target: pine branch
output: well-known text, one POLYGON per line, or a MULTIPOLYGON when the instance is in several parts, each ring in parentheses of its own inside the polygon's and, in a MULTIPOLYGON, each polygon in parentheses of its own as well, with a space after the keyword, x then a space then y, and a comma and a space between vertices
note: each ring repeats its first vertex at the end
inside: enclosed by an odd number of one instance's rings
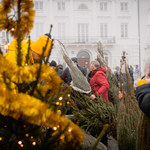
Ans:
MULTIPOLYGON (((52 50, 54 43, 53 45, 54 40, 52 38, 52 44, 49 50, 48 57, 46 59, 45 64, 47 64, 49 60, 50 55, 51 55, 52 50)), ((52 27, 53 27, 51 23, 50 27, 49 36, 51 35, 52 27)))
POLYGON ((22 62, 21 47, 21 40, 22 42, 21 33, 21 0, 18 0, 17 5, 18 13, 17 28, 17 33, 16 31, 17 36, 16 34, 17 40, 17 48, 18 52, 17 57, 17 65, 20 66, 21 66, 22 62))
POLYGON ((1 46, 0 48, 0 54, 3 55, 3 53, 1 49, 1 46))
POLYGON ((26 63, 24 63, 28 65, 29 64, 29 60, 30 56, 29 58, 30 52, 30 43, 31 45, 30 41, 30 37, 29 35, 28 48, 28 49, 26 57, 26 63))
POLYGON ((108 124, 105 124, 102 131, 101 132, 96 141, 94 144, 93 146, 92 144, 91 150, 95 150, 98 144, 106 132, 109 126, 108 124))
MULTIPOLYGON (((102 130, 103 126, 105 123, 109 123, 111 128, 112 124, 113 126, 111 129, 114 130, 115 128, 115 124, 114 123, 116 122, 117 110, 112 103, 108 104, 107 103, 102 97, 100 97, 95 100, 91 100, 89 96, 79 93, 75 92, 75 93, 71 98, 76 105, 77 106, 72 106, 73 110, 74 117, 73 115, 72 119, 74 122, 78 122, 80 126, 86 130, 88 132, 95 136, 102 130)), ((110 135, 112 132, 113 131, 109 130, 110 135)))

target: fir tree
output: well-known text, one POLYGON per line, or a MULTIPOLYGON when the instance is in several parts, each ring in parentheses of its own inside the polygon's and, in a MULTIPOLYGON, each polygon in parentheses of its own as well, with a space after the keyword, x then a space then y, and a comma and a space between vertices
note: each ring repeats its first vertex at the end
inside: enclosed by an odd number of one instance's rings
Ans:
POLYGON ((102 67, 103 65, 107 70, 107 80, 109 84, 109 88, 110 87, 108 92, 109 96, 109 104, 107 104, 105 100, 101 97, 98 97, 94 100, 93 101, 90 97, 90 93, 89 95, 84 94, 74 91, 71 97, 71 103, 73 110, 73 121, 78 122, 81 127, 94 136, 97 137, 101 131, 103 127, 106 123, 110 124, 109 131, 108 129, 108 134, 113 135, 116 139, 116 126, 117 110, 119 102, 118 94, 119 90, 118 83, 115 76, 114 75, 111 71, 111 70, 108 66, 103 57, 103 48, 101 43, 99 41, 98 46, 98 54, 97 59, 100 63, 102 67))
POLYGON ((120 68, 120 91, 122 92, 123 96, 123 97, 120 103, 117 114, 117 138, 119 145, 120 149, 125 150, 131 150, 135 149, 136 144, 137 132, 137 126, 139 122, 140 112, 135 96, 134 92, 134 88, 129 73, 126 63, 125 56, 125 52, 123 52, 122 60, 124 63, 125 72, 123 75, 120 68))
POLYGON ((150 118, 148 117, 143 113, 142 112, 139 120, 138 130, 136 142, 136 150, 149 150, 150 146, 150 118))
POLYGON ((107 103, 102 97, 98 97, 94 100, 91 99, 88 95, 80 93, 76 91, 73 91, 73 95, 71 96, 72 102, 71 100, 71 105, 73 109, 73 115, 72 120, 77 123, 81 127, 91 134, 92 135, 96 137, 99 135, 104 125, 105 124, 109 124, 110 126, 108 133, 112 135, 114 133, 116 122, 116 115, 117 117, 116 111, 117 113, 116 107, 110 102, 108 105, 107 103))
POLYGON ((109 88, 108 92, 109 100, 110 101, 114 104, 117 104, 117 106, 120 101, 118 97, 119 87, 117 79, 114 74, 113 74, 111 70, 104 59, 103 52, 103 46, 101 42, 98 42, 97 51, 98 51, 97 60, 99 61, 100 65, 106 68, 107 70, 106 77, 107 75, 107 80, 109 84, 109 88))

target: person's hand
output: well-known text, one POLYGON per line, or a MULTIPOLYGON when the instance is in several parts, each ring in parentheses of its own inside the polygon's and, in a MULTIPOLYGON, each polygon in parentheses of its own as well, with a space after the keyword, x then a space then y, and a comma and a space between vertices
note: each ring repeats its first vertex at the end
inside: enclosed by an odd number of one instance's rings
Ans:
POLYGON ((123 94, 120 90, 118 94, 120 100, 121 99, 123 98, 123 94))
POLYGON ((96 97, 93 93, 90 97, 93 99, 97 98, 96 97))

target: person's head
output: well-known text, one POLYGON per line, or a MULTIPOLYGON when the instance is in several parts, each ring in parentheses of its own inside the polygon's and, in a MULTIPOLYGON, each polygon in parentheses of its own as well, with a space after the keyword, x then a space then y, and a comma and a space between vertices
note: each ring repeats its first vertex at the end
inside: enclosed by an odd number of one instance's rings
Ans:
POLYGON ((56 70, 57 63, 55 62, 57 61, 52 60, 50 63, 50 67, 55 70, 56 70))
POLYGON ((77 59, 76 57, 72 57, 71 60, 75 63, 73 64, 78 64, 77 59))
POLYGON ((136 68, 138 68, 138 65, 136 65, 136 68))
POLYGON ((116 66, 115 69, 117 71, 119 71, 120 67, 119 69, 119 66, 116 66))
POLYGON ((63 71, 63 65, 59 64, 58 67, 58 69, 62 69, 63 71))
POLYGON ((43 49, 46 45, 47 39, 48 41, 47 46, 44 53, 44 57, 47 57, 49 53, 51 46, 52 42, 50 38, 49 34, 44 34, 46 35, 40 35, 39 39, 31 44, 31 50, 33 58, 35 63, 39 61, 41 54, 42 56, 43 50, 43 49))
POLYGON ((91 71, 95 70, 99 68, 100 68, 100 63, 96 60, 95 60, 90 63, 90 67, 91 71))
POLYGON ((150 60, 146 62, 144 69, 145 76, 148 78, 150 78, 150 60))

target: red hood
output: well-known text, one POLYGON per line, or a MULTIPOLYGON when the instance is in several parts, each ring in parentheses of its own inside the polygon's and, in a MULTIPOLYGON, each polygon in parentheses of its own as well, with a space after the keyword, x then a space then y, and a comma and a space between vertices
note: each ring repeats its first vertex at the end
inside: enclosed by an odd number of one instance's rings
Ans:
POLYGON ((95 70, 92 71, 91 78, 96 72, 100 71, 105 73, 105 75, 107 71, 104 67, 100 67, 102 68, 99 68, 95 70))

